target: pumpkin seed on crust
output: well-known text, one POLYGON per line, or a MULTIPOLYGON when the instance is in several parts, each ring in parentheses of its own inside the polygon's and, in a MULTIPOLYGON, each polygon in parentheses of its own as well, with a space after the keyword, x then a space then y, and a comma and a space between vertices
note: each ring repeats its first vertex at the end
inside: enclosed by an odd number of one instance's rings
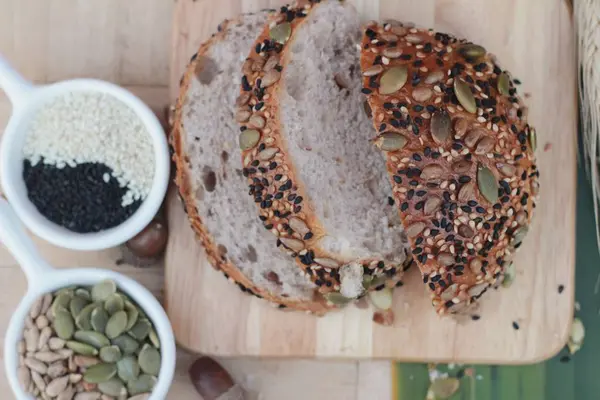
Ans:
POLYGON ((279 239, 283 245, 287 248, 291 249, 293 251, 298 252, 304 249, 305 245, 303 241, 297 239, 285 237, 284 237, 279 238, 279 239))
POLYGON ((407 80, 408 76, 408 72, 407 67, 403 66, 395 66, 397 67, 392 67, 385 71, 381 77, 380 82, 379 93, 383 95, 391 94, 396 92, 400 90, 405 84, 407 80))
POLYGON ((442 199, 436 196, 432 196, 428 197, 424 204, 423 211, 425 215, 431 215, 438 210, 442 203, 442 199))
POLYGON ((292 230, 298 233, 303 236, 307 234, 310 230, 306 223, 301 219, 297 217, 292 217, 288 220, 288 224, 292 230))
POLYGON ((488 201, 493 204, 498 200, 498 184, 494 175, 492 171, 483 165, 479 165, 477 173, 477 180, 478 188, 483 197, 488 201))
POLYGON ((505 269, 504 274, 504 278, 502 282, 502 286, 506 288, 510 287, 512 284, 516 276, 516 269, 514 263, 511 262, 505 269))
POLYGON ((412 224, 406 228, 406 234, 409 238, 413 238, 420 234, 425 228, 426 226, 424 222, 417 222, 412 224))
POLYGON ((399 150, 405 147, 408 141, 405 136, 398 133, 392 132, 384 132, 375 139, 374 144, 379 148, 384 151, 390 152, 399 150))
POLYGON ((379 74, 384 70, 382 65, 375 65, 367 69, 363 72, 363 76, 371 77, 379 74))
POLYGON ((537 148, 537 136, 536 129, 532 127, 529 127, 528 138, 529 143, 531 148, 533 152, 535 152, 537 148))
POLYGON ((466 44, 459 47, 458 51, 461 56, 466 60, 470 62, 475 62, 486 54, 486 49, 480 45, 472 44, 466 44))
POLYGON ((398 49, 394 48, 385 48, 382 54, 387 57, 391 59, 399 58, 402 54, 402 51, 398 49))
POLYGON ((426 87, 418 87, 413 89, 412 94, 413 99, 418 102, 425 102, 429 100, 433 95, 433 91, 430 89, 426 87))
POLYGON ((474 198, 475 192, 475 187, 474 183, 470 182, 465 184, 460 188, 458 195, 458 200, 462 203, 466 203, 470 200, 474 198))
POLYGON ((510 79, 507 73, 503 72, 498 76, 498 83, 497 88, 499 93, 503 95, 507 96, 511 93, 509 93, 510 87, 510 79))
POLYGON ((444 170, 442 166, 435 164, 429 164, 423 168, 421 173, 420 175, 421 179, 426 180, 438 179, 439 178, 444 174, 444 170))
POLYGON ((261 129, 265 127, 266 123, 265 119, 262 116, 255 114, 250 117, 248 122, 252 127, 257 129, 261 129))
POLYGON ((239 138, 239 145, 242 150, 248 150, 256 146, 259 141, 261 136, 259 131, 254 129, 247 129, 240 133, 239 138))
POLYGON ((450 136, 451 130, 451 124, 452 122, 447 112, 443 111, 439 111, 434 113, 431 118, 431 123, 430 128, 432 137, 435 142, 440 145, 444 144, 450 136))
POLYGON ((263 76, 261 80, 261 86, 264 87, 268 87, 279 81, 280 77, 281 77, 281 73, 275 69, 272 69, 263 76))
POLYGON ((292 30, 291 24, 288 22, 283 22, 271 28, 269 32, 269 36, 276 42, 281 44, 285 44, 291 36, 292 30))
POLYGON ((469 85, 461 79, 457 78, 454 81, 454 92, 459 102, 466 111, 473 114, 477 112, 477 107, 474 95, 473 94, 469 85))
POLYGON ((269 72, 279 64, 280 59, 278 54, 273 54, 268 58, 263 67, 263 71, 265 72, 269 72))
POLYGON ((516 246, 522 243, 522 242, 529 230, 530 229, 526 226, 522 226, 514 232, 511 243, 512 246, 516 246))
POLYGON ((257 155, 257 159, 261 161, 268 161, 272 159, 278 152, 279 148, 275 147, 271 147, 263 150, 259 153, 257 155))

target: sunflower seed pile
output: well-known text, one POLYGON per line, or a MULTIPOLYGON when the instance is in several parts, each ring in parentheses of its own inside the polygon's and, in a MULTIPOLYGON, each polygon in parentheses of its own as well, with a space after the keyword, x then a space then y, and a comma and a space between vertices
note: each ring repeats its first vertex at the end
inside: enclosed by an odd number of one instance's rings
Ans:
POLYGON ((144 400, 149 398, 156 382, 161 367, 160 343, 152 324, 143 311, 125 294, 118 291, 115 281, 107 280, 90 287, 69 287, 44 295, 34 303, 26 319, 23 339, 17 344, 20 357, 18 377, 23 388, 37 399, 78 400, 144 400))

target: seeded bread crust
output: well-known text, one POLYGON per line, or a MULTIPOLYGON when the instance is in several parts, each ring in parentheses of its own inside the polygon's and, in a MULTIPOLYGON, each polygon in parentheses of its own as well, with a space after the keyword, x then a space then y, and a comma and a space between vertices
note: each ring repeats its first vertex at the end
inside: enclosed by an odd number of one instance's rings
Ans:
POLYGON ((481 47, 445 34, 403 26, 398 22, 392 21, 383 25, 372 23, 366 28, 361 46, 361 66, 363 73, 363 93, 367 94, 375 128, 379 134, 374 143, 385 151, 395 199, 417 264, 430 291, 433 304, 439 314, 463 312, 488 289, 502 282, 505 270, 524 237, 537 201, 539 188, 539 173, 535 164, 536 133, 526 122, 527 109, 516 93, 515 81, 496 65, 495 59, 481 47))
POLYGON ((295 258, 300 266, 319 287, 319 291, 332 303, 343 304, 349 301, 343 294, 348 293, 342 284, 346 273, 356 275, 356 264, 362 265, 361 279, 364 274, 364 289, 380 290, 386 287, 402 286, 403 271, 411 265, 409 259, 404 266, 392 264, 378 258, 361 259, 350 262, 323 249, 318 243, 328 234, 314 212, 314 207, 288 154, 280 117, 279 92, 284 85, 283 72, 290 59, 296 33, 308 16, 322 1, 316 0, 298 2, 286 7, 282 7, 279 13, 273 16, 256 42, 243 66, 243 75, 240 96, 237 101, 238 110, 236 118, 241 125, 240 144, 242 150, 243 175, 248 177, 250 192, 259 208, 259 216, 265 227, 277 237, 277 245, 295 258), (289 34, 281 37, 282 27, 289 28, 289 34))
POLYGON ((183 109, 191 82, 196 71, 202 61, 203 57, 214 44, 226 38, 228 25, 238 23, 241 18, 230 20, 226 20, 219 25, 218 33, 214 34, 210 39, 201 45, 198 51, 192 58, 180 82, 180 92, 174 112, 173 125, 170 137, 170 143, 173 149, 173 158, 176 168, 175 182, 178 188, 180 197, 193 229, 205 249, 209 261, 215 269, 222 271, 229 281, 234 283, 243 291, 276 304, 281 308, 288 307, 295 310, 305 311, 320 315, 333 308, 325 303, 321 296, 316 293, 313 302, 293 300, 277 296, 262 288, 257 286, 234 265, 224 257, 222 257, 217 245, 203 223, 196 206, 197 199, 192 186, 192 179, 185 147, 185 131, 183 125, 183 109))

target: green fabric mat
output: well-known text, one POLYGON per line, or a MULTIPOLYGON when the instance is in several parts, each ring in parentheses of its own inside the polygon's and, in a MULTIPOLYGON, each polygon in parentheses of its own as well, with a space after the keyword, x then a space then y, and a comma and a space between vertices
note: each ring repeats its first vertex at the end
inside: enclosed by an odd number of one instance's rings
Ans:
MULTIPOLYGON (((586 332, 583 348, 571 357, 566 347, 552 358, 542 363, 526 366, 494 366, 438 365, 435 369, 460 378, 460 389, 450 399, 457 400, 600 400, 600 394, 600 295, 594 293, 594 287, 600 273, 600 257, 597 249, 592 191, 581 167, 578 173, 576 267, 576 299, 581 308, 575 315, 583 321, 586 332)), ((426 400, 430 382, 427 365, 398 363, 394 365, 394 391, 393 400, 426 400)))

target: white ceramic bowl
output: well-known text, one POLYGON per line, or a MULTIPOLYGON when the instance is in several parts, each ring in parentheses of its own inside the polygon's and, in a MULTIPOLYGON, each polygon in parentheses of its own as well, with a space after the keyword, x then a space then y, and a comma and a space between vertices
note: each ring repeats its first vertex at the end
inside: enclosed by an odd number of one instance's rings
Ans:
POLYGON ((141 100, 125 89, 108 82, 90 79, 76 79, 43 86, 34 86, 25 80, 5 62, 0 55, 0 88, 4 89, 13 104, 12 115, 4 132, 0 146, 0 180, 5 194, 19 217, 32 232, 49 242, 61 247, 77 250, 100 250, 120 245, 133 237, 149 224, 160 207, 165 196, 169 179, 170 159, 168 145, 164 131, 156 116, 141 100), (122 101, 135 112, 145 125, 153 143, 155 164, 154 176, 151 190, 136 212, 120 225, 100 232, 83 234, 74 232, 47 220, 28 199, 26 186, 22 177, 23 167, 23 150, 27 129, 37 111, 47 102, 68 92, 81 90, 107 93, 122 101))
POLYGON ((172 381, 175 369, 176 351, 174 336, 168 317, 159 303, 150 292, 134 280, 113 271, 93 268, 55 269, 49 265, 41 258, 16 215, 6 201, 0 198, 0 241, 3 242, 21 266, 28 280, 28 291, 11 317, 4 341, 4 363, 8 380, 17 400, 27 400, 32 399, 19 384, 17 374, 19 358, 17 344, 22 338, 25 319, 34 301, 42 295, 70 285, 92 285, 106 279, 114 280, 120 289, 134 300, 145 312, 153 324, 159 338, 161 347, 161 368, 156 385, 149 400, 164 400, 172 381))

